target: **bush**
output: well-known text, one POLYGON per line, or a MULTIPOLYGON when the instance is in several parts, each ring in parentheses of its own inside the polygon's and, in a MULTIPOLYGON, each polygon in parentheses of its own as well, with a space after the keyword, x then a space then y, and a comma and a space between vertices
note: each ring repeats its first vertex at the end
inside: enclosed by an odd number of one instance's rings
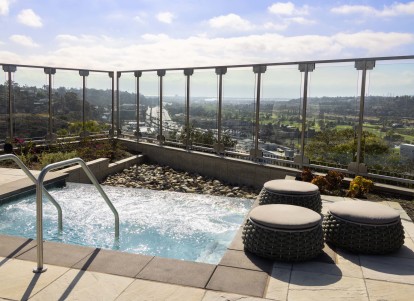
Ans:
POLYGON ((41 166, 42 168, 49 164, 65 160, 73 158, 78 157, 78 155, 77 151, 72 151, 70 152, 63 152, 49 153, 43 152, 41 158, 40 156, 40 160, 41 166))
POLYGON ((316 176, 312 179, 311 183, 317 186, 318 186, 319 189, 321 193, 323 193, 327 191, 329 185, 327 179, 323 176, 316 176))
POLYGON ((310 169, 305 167, 301 173, 301 177, 302 181, 309 182, 311 182, 315 177, 311 170, 310 169))
POLYGON ((344 176, 341 172, 330 170, 325 177, 328 185, 327 189, 331 191, 336 191, 341 189, 342 188, 342 184, 344 177, 344 176))
POLYGON ((362 197, 367 193, 373 189, 374 185, 373 181, 372 181, 361 176, 357 176, 351 182, 349 187, 349 191, 347 192, 347 196, 354 198, 357 197, 362 197))

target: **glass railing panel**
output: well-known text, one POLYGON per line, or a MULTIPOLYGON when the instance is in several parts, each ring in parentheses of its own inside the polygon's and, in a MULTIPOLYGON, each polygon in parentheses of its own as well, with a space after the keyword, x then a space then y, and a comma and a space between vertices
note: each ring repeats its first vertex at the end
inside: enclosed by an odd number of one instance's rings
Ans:
POLYGON ((8 73, 1 70, 4 74, 0 83, 0 143, 4 143, 6 139, 8 136, 9 129, 8 102, 8 73))
POLYGON ((217 76, 214 69, 196 69, 191 77, 190 108, 190 120, 189 120, 191 131, 191 143, 195 146, 201 146, 211 148, 213 147, 217 140, 217 133, 218 95, 217 76))
POLYGON ((358 125, 359 111, 358 71, 354 68, 354 62, 350 63, 324 64, 317 64, 314 71, 310 73, 309 84, 309 90, 306 117, 307 115, 305 137, 305 156, 310 159, 310 163, 320 165, 342 168, 346 169, 350 162, 355 162, 357 153, 356 125, 358 125))
POLYGON ((301 106, 301 75, 296 64, 291 66, 268 66, 266 71, 262 76, 262 87, 260 109, 260 122, 259 149, 263 152, 263 157, 268 158, 293 160, 294 156, 299 153, 301 124, 300 114, 301 106))
POLYGON ((107 72, 103 73, 91 72, 87 78, 86 90, 85 113, 85 130, 91 133, 100 133, 107 132, 111 129, 112 113, 112 80, 107 72))
POLYGON ((43 68, 34 68, 18 67, 14 74, 13 91, 13 102, 12 106, 13 112, 13 123, 14 137, 25 140, 32 139, 41 139, 45 137, 48 131, 49 109, 48 77, 44 72, 43 68))
POLYGON ((154 142, 159 132, 159 78, 156 72, 143 72, 140 81, 140 110, 142 110, 142 115, 140 115, 141 119, 140 130, 143 138, 147 138, 150 142, 154 142))
POLYGON ((223 95, 222 118, 222 140, 226 150, 234 151, 248 154, 254 147, 255 113, 255 75, 251 66, 248 68, 229 68, 223 78, 223 95))
POLYGON ((137 120, 136 116, 137 112, 136 105, 136 78, 133 72, 123 73, 122 74, 119 81, 119 114, 120 122, 119 126, 123 134, 134 135, 137 129, 137 120))
POLYGON ((82 109, 83 87, 82 78, 77 71, 61 70, 57 69, 55 75, 53 75, 53 131, 60 137, 75 135, 79 135, 82 131, 82 109))
POLYGON ((373 70, 367 72, 367 83, 364 112, 363 135, 361 145, 361 161, 367 165, 369 172, 378 174, 382 174, 399 177, 414 177, 414 60, 406 60, 404 61, 377 61, 373 70))
POLYGON ((177 142, 181 142, 184 131, 186 119, 186 77, 182 70, 180 71, 167 71, 163 79, 163 134, 166 140, 166 141, 177 142))

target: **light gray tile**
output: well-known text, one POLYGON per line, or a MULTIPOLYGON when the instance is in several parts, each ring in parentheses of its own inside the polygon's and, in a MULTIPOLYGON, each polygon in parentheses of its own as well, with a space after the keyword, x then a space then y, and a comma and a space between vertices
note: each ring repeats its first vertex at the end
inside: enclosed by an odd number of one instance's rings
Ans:
POLYGON ((266 293, 265 292, 265 297, 274 300, 286 300, 288 295, 288 291, 290 278, 291 274, 291 270, 283 269, 273 269, 271 276, 270 275, 269 280, 266 293))
POLYGON ((401 258, 388 256, 375 256, 361 255, 360 258, 361 265, 364 277, 368 279, 379 280, 403 283, 414 284, 414 259, 401 258))
POLYGON ((101 273, 84 271, 72 269, 34 296, 29 300, 40 300, 38 301, 48 300, 113 300, 123 292, 134 280, 133 278, 129 278, 101 273))
POLYGON ((268 299, 266 299, 253 297, 236 294, 221 292, 211 291, 207 291, 202 301, 263 301, 268 299))
POLYGON ((381 301, 385 300, 390 301, 412 301, 414 298, 414 285, 403 284, 399 283, 379 281, 372 280, 366 279, 366 284, 369 296, 371 301, 381 301))
POLYGON ((34 262, 12 259, 0 267, 0 296, 7 299, 16 300, 26 300, 31 296, 32 296, 49 285, 69 270, 68 268, 53 266, 48 266, 47 272, 41 273, 33 273, 32 270, 36 267, 36 263, 34 262))
POLYGON ((368 296, 366 290, 365 284, 363 279, 342 276, 298 271, 293 271, 291 277, 288 296, 288 300, 315 300, 319 301, 324 300, 361 300, 368 301, 368 296))
POLYGON ((120 301, 133 301, 137 300, 156 301, 162 300, 169 301, 180 301, 184 300, 193 301, 201 301, 205 294, 205 290, 201 289, 181 286, 170 284, 149 281, 137 279, 115 300, 120 301))

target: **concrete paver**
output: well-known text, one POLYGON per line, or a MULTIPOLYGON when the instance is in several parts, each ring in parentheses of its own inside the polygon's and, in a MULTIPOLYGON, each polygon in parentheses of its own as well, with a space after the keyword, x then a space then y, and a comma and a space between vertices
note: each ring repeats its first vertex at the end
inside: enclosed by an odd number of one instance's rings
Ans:
POLYGON ((370 301, 381 301, 385 300, 390 301, 412 301, 414 297, 414 286, 405 284, 372 280, 367 279, 366 282, 367 290, 369 295, 370 301))
POLYGON ((136 278, 148 280, 160 281, 168 283, 182 285, 204 288, 211 276, 216 266, 211 264, 199 263, 166 258, 154 257, 136 277, 136 278))
POLYGON ((400 283, 404 283, 414 285, 414 259, 400 258, 396 257, 384 256, 377 256, 361 255, 360 258, 364 278, 369 279, 380 280, 400 283))
POLYGON ((48 266, 48 270, 44 273, 33 273, 32 270, 37 266, 34 262, 12 259, 0 266, 0 297, 15 300, 25 300, 32 296, 52 283, 68 271, 68 268, 53 266, 48 266))
POLYGON ((143 280, 137 279, 115 300, 120 301, 133 301, 137 300, 156 301, 160 300, 171 301, 180 301, 184 300, 193 301, 200 301, 204 298, 205 290, 203 289, 195 288, 163 283, 154 282, 143 280))
POLYGON ((286 300, 288 295, 290 278, 291 276, 291 269, 284 269, 274 268, 269 278, 269 282, 265 296, 266 298, 274 300, 286 300))
POLYGON ((46 300, 113 300, 118 296, 133 282, 132 278, 110 275, 101 273, 78 270, 71 269, 32 298, 29 300, 37 300, 41 301, 46 300))
POLYGON ((360 300, 369 301, 365 284, 364 279, 335 275, 331 275, 314 272, 314 273, 299 271, 292 271, 288 295, 288 300, 314 300, 321 301, 325 300, 329 301, 336 300, 360 300))
POLYGON ((272 299, 266 299, 254 297, 252 297, 236 294, 220 292, 212 291, 206 291, 206 293, 202 301, 257 301, 270 300, 274 300, 272 299))
POLYGON ((206 287, 208 289, 221 291, 248 295, 258 297, 264 297, 266 287, 268 275, 267 273, 256 271, 229 267, 223 266, 218 266, 206 287))

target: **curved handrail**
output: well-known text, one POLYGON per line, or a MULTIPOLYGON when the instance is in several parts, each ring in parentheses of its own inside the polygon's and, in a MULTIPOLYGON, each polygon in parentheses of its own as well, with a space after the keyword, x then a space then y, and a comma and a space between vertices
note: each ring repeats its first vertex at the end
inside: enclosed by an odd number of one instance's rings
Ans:
MULTIPOLYGON (((13 160, 25 173, 34 184, 38 183, 37 182, 36 178, 34 176, 30 171, 24 164, 16 155, 10 154, 5 154, 0 156, 0 161, 7 160, 13 160)), ((62 225, 62 210, 60 206, 49 192, 43 187, 42 189, 48 198, 56 208, 58 213, 58 231, 62 231, 63 226, 62 225)))
POLYGON ((105 201, 112 211, 114 215, 115 219, 115 239, 119 239, 119 216, 117 211, 100 185, 96 178, 86 164, 81 158, 74 158, 63 161, 50 164, 43 168, 38 177, 36 185, 37 209, 37 268, 34 269, 33 272, 38 273, 44 272, 46 270, 43 266, 43 234, 42 201, 42 197, 41 188, 43 185, 43 181, 48 171, 58 168, 63 167, 70 165, 76 164, 80 164, 84 171, 94 185, 98 190, 105 201))

